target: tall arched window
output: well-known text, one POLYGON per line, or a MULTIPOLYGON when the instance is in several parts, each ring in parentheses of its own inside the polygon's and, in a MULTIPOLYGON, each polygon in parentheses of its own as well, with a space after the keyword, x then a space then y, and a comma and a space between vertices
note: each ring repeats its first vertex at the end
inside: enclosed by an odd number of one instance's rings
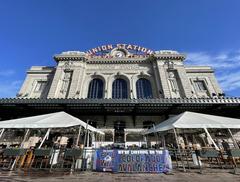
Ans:
POLYGON ((90 82, 88 92, 88 98, 94 99, 98 98, 97 99, 103 98, 103 81, 100 79, 94 79, 90 82))
POLYGON ((115 99, 124 99, 128 98, 127 83, 124 79, 117 79, 113 82, 112 87, 112 98, 115 99))
POLYGON ((137 97, 138 98, 146 99, 149 98, 153 98, 152 89, 150 81, 144 78, 140 78, 136 83, 137 97))

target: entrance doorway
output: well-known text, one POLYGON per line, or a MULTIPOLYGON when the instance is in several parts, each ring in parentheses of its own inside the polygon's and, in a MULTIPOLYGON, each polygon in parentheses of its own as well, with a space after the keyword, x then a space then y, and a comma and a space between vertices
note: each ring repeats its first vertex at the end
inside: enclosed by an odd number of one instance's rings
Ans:
POLYGON ((115 121, 114 124, 114 133, 115 131, 114 136, 115 134, 114 138, 114 142, 117 143, 124 143, 124 129, 126 128, 126 124, 125 121, 115 121))

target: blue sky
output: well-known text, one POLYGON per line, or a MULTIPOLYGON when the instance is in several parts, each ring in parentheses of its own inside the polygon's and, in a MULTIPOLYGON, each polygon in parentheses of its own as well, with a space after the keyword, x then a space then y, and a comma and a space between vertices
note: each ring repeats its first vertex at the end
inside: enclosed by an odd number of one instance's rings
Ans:
POLYGON ((227 95, 232 96, 240 96, 240 0, 203 0, 199 1, 189 0, 123 0, 119 1, 109 0, 88 0, 84 1, 76 0, 43 0, 39 1, 27 0, 15 1, 17 0, 1 0, 0 11, 0 97, 14 97, 18 91, 26 75, 26 70, 33 65, 55 65, 53 55, 63 51, 74 50, 84 51, 97 46, 106 44, 125 43, 137 44, 154 50, 167 49, 173 49, 187 54, 186 64, 201 65, 209 65, 215 68, 218 80, 227 95))

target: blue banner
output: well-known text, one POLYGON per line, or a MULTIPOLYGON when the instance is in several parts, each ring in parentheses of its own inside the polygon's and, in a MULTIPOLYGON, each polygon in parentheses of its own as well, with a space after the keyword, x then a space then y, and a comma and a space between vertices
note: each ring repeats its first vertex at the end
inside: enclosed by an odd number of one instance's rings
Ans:
POLYGON ((173 169, 172 168, 171 158, 170 158, 168 150, 117 150, 119 149, 111 150, 107 150, 99 149, 95 151, 94 165, 94 169, 97 171, 108 171, 115 172, 130 173, 134 172, 147 173, 157 173, 168 172, 173 169))

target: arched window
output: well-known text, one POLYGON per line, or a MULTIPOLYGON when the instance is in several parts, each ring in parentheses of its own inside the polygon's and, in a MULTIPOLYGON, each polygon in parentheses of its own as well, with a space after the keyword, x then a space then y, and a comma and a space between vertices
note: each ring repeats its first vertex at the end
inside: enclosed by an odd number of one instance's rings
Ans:
POLYGON ((138 98, 146 99, 149 98, 153 98, 152 89, 150 81, 144 78, 140 78, 136 83, 137 97, 138 98))
POLYGON ((88 98, 94 99, 98 98, 97 99, 103 98, 103 81, 100 79, 94 79, 90 82, 88 92, 88 98))
POLYGON ((112 98, 115 99, 124 99, 128 98, 127 83, 124 79, 117 79, 113 82, 112 87, 112 98))

